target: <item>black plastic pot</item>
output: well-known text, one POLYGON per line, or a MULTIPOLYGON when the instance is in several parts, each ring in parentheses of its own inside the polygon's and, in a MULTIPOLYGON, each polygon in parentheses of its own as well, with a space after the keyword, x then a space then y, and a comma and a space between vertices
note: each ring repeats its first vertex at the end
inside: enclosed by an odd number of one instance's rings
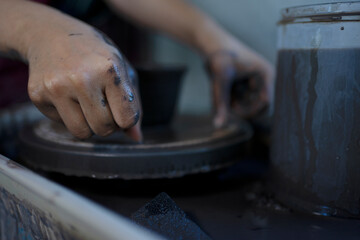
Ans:
POLYGON ((142 125, 145 126, 166 125, 170 124, 174 115, 177 103, 177 101, 181 84, 181 80, 186 70, 186 67, 181 65, 157 65, 154 64, 150 65, 144 65, 136 67, 139 79, 139 87, 143 110, 143 114, 142 125))

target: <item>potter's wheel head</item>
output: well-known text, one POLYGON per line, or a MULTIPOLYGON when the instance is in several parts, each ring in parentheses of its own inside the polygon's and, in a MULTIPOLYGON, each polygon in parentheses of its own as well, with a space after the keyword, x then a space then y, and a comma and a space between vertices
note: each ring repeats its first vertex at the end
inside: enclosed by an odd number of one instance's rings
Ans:
POLYGON ((213 171, 230 165, 239 159, 243 150, 242 146, 252 137, 252 131, 248 124, 244 122, 229 125, 222 129, 215 129, 212 125, 212 117, 186 116, 177 118, 171 126, 143 128, 144 142, 139 144, 133 142, 120 132, 114 134, 108 137, 100 137, 96 136, 84 141, 74 138, 63 125, 47 120, 42 121, 23 131, 20 135, 22 153, 21 154, 22 160, 31 167, 45 171, 62 173, 66 175, 100 178, 143 179, 168 178, 174 178, 196 173, 213 171))

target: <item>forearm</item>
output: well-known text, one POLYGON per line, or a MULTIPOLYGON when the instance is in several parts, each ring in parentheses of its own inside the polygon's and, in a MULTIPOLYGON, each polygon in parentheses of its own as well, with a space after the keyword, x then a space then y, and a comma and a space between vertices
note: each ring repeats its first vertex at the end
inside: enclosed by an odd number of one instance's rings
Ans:
POLYGON ((40 45, 42 41, 46 41, 73 33, 81 31, 85 33, 90 33, 92 28, 58 11, 43 5, 28 1, 16 0, 0 0, 0 55, 12 58, 17 58, 28 62, 31 54, 36 46, 40 45))
POLYGON ((118 12, 134 21, 152 29, 162 32, 175 38, 189 45, 197 50, 202 54, 206 56, 211 54, 219 50, 226 48, 227 43, 231 41, 231 36, 227 33, 205 14, 187 3, 183 0, 107 0, 118 12))

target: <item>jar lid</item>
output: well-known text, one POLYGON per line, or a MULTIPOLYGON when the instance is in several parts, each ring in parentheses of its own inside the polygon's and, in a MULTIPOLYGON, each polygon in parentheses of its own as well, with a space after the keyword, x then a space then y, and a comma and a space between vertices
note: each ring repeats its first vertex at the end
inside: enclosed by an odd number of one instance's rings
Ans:
POLYGON ((282 21, 289 22, 287 21, 292 21, 296 20, 300 18, 310 18, 314 20, 343 20, 343 17, 350 16, 360 16, 360 1, 356 1, 352 2, 342 2, 321 4, 317 4, 301 6, 288 8, 283 9, 281 13, 282 15, 282 21))

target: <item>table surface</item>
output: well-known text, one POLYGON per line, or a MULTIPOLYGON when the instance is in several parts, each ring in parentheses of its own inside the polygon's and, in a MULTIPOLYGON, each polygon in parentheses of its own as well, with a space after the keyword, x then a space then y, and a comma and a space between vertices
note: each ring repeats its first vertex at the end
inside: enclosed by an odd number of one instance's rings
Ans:
POLYGON ((175 201, 178 206, 188 214, 194 222, 198 224, 204 232, 214 239, 360 239, 360 220, 317 216, 295 212, 283 206, 271 197, 265 190, 266 178, 257 174, 267 169, 262 163, 244 162, 232 168, 214 173, 186 177, 179 179, 150 180, 144 181, 101 180, 72 178, 52 174, 50 178, 60 183, 104 206, 124 216, 128 217, 160 193, 165 192, 175 201), (249 169, 257 169, 256 173, 249 174, 249 169))

